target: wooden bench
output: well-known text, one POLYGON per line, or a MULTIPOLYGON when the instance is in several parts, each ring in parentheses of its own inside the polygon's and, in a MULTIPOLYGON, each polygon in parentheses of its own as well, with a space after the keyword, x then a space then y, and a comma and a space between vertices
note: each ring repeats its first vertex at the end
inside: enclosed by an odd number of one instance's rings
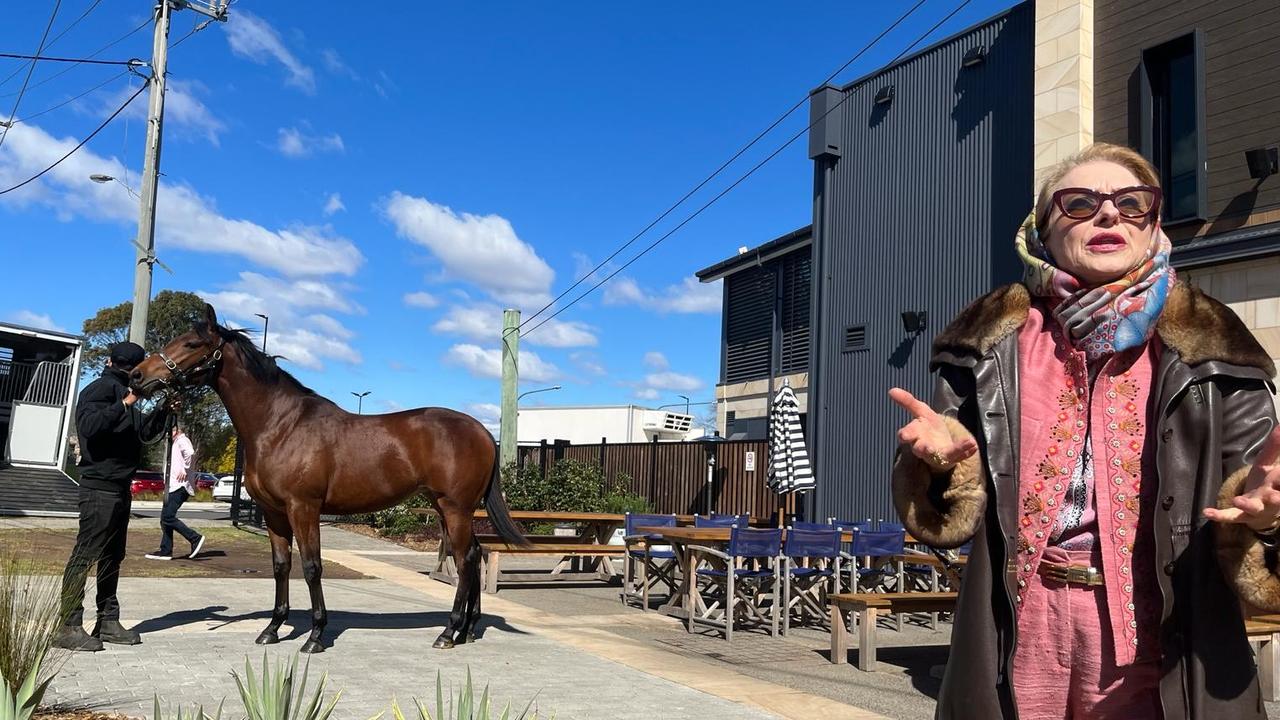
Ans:
POLYGON ((481 542, 480 546, 482 553, 482 574, 483 590, 488 593, 497 593, 499 581, 541 581, 565 579, 567 565, 579 558, 599 558, 599 565, 594 572, 573 571, 573 575, 587 575, 593 579, 612 580, 617 574, 612 564, 612 557, 624 557, 626 550, 625 546, 576 542, 562 543, 538 542, 526 547, 512 546, 499 542, 481 542), (500 565, 503 555, 546 555, 562 557, 562 561, 548 573, 501 573, 500 565))
POLYGON ((1256 653, 1258 672, 1263 701, 1274 702, 1280 699, 1280 616, 1272 615, 1251 618, 1246 621, 1246 634, 1251 645, 1257 646, 1256 653))
POLYGON ((921 592, 917 593, 847 593, 835 594, 828 597, 831 615, 831 647, 830 662, 837 664, 846 662, 850 635, 847 624, 848 613, 856 613, 858 620, 859 646, 858 667, 864 671, 874 670, 876 659, 876 621, 880 614, 950 612, 954 610, 957 594, 953 592, 921 592))

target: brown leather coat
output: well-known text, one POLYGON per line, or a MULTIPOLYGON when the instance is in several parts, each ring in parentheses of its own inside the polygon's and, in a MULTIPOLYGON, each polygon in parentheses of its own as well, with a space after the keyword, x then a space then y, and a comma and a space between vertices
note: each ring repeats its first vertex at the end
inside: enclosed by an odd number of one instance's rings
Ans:
MULTIPOLYGON (((1280 581, 1275 572, 1275 558, 1242 526, 1215 526, 1203 518, 1201 509, 1226 502, 1237 493, 1263 440, 1276 423, 1271 381, 1275 371, 1272 361, 1232 311, 1194 288, 1180 283, 1172 289, 1156 331, 1164 346, 1153 380, 1147 442, 1156 444, 1157 490, 1144 493, 1144 502, 1156 502, 1151 530, 1155 536, 1155 565, 1142 571, 1157 575, 1163 597, 1161 698, 1166 720, 1265 718, 1254 663, 1244 632, 1240 599, 1272 611, 1280 611, 1280 581)), ((909 452, 900 452, 894 467, 894 499, 904 523, 915 538, 949 548, 974 539, 954 619, 951 653, 937 707, 937 718, 951 720, 1017 718, 1009 673, 1017 637, 1013 600, 1016 578, 1009 560, 1017 539, 1020 412, 1017 331, 1027 319, 1030 297, 1024 286, 1012 284, 974 302, 935 340, 932 366, 938 373, 933 407, 954 420, 952 433, 970 432, 979 442, 980 452, 947 474, 933 474, 909 452)))

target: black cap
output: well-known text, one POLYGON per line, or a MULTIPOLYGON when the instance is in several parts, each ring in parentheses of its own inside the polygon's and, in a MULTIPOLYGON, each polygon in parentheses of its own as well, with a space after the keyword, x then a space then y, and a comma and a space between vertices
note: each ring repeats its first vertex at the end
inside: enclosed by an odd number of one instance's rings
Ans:
POLYGON ((146 354, 144 349, 138 345, 128 341, 114 344, 109 347, 109 356, 114 366, 121 367, 133 368, 142 362, 146 354))

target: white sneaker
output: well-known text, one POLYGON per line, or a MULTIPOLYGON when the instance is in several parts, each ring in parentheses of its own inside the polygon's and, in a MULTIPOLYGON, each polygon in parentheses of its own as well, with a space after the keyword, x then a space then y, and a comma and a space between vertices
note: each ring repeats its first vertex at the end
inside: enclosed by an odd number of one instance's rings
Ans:
POLYGON ((205 536, 201 535, 197 541, 192 546, 191 552, 189 554, 187 559, 195 559, 202 549, 205 542, 205 536))
POLYGON ((149 553, 145 555, 145 558, 151 560, 156 560, 167 561, 172 560, 172 554, 162 554, 158 551, 154 553, 149 553))

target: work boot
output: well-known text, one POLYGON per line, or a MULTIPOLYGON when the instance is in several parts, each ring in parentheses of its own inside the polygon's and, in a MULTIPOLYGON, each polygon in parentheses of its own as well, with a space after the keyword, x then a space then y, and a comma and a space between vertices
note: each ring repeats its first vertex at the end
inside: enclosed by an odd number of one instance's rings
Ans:
POLYGON ((58 648, 75 651, 97 652, 103 650, 103 643, 97 638, 85 632, 84 628, 78 625, 66 625, 59 629, 52 641, 53 646, 58 648))
POLYGON ((100 619, 93 629, 92 636, 106 642, 125 645, 136 645, 142 642, 139 633, 131 629, 124 628, 117 619, 100 619))

